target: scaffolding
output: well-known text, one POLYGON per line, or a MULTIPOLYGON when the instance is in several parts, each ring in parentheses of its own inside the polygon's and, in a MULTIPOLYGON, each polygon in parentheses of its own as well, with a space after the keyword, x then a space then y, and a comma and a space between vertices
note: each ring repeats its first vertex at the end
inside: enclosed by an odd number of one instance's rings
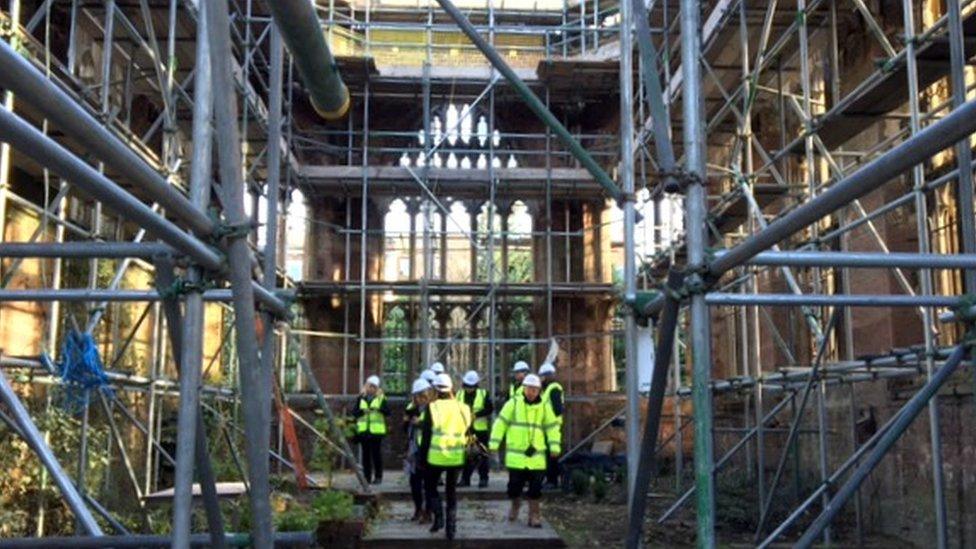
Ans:
MULTIPOLYGON (((338 85, 317 89, 301 76, 303 62, 282 44, 292 38, 262 1, 37 2, 33 14, 18 0, 0 3, 5 40, 0 41, 0 238, 2 316, 16 303, 34 304, 43 320, 38 353, 26 357, 0 353, 0 419, 38 455, 87 536, 103 536, 103 522, 113 526, 112 546, 207 543, 190 529, 194 475, 200 481, 210 544, 266 547, 298 537, 273 532, 270 503, 270 460, 290 469, 281 433, 272 433, 272 386, 310 397, 331 418, 330 402, 354 393, 374 367, 371 353, 390 345, 408 346, 410 371, 387 372, 408 379, 422 366, 455 351, 483 369, 492 395, 504 384, 512 346, 528 345, 537 356, 556 339, 570 365, 576 340, 621 341, 627 443, 628 547, 640 546, 654 464, 669 447, 675 462, 675 502, 655 520, 663 524, 693 498, 699 547, 716 546, 716 476, 735 463, 754 479, 759 506, 755 544, 831 542, 831 523, 852 500, 859 540, 865 521, 859 488, 917 416, 927 412, 936 545, 950 546, 938 392, 963 367, 973 368, 968 346, 976 268, 972 149, 976 118, 970 73, 976 12, 972 1, 901 3, 901 25, 883 20, 861 0, 598 2, 423 3, 319 1, 313 5, 352 106, 344 122, 316 123, 338 85), (73 480, 9 382, 9 373, 27 373, 38 387, 62 384, 50 361, 70 327, 103 335, 107 378, 118 393, 86 392, 81 446, 73 480), (99 406, 140 507, 159 483, 161 463, 174 466, 172 537, 135 536, 85 489, 90 404, 99 406), (309 232, 322 231, 342 248, 336 277, 312 276, 296 282, 286 271, 288 214, 295 191, 310 202, 341 195, 343 210, 330 222, 308 215, 309 232), (247 491, 253 520, 251 534, 224 533, 203 413, 216 418, 247 491), (854 320, 858 306, 904 312, 922 331, 913 346, 877 356, 856 356, 854 320), (881 380, 910 380, 912 395, 863 442, 855 435, 858 387, 881 380), (813 439, 819 484, 777 525, 770 512, 802 435, 813 439), (580 297, 622 305, 619 323, 602 331, 556 330, 580 297), (572 265, 599 239, 609 240, 610 224, 621 229, 621 283, 597 267, 575 280, 572 265), (828 406, 844 389, 849 402, 850 456, 842 461, 831 456, 828 406), (843 75, 841 36, 855 31, 881 59, 867 74, 843 75), (655 365, 642 422, 636 330, 647 322, 655 327, 655 365), (368 315, 389 296, 410 310, 406 333, 370 333, 368 315), (609 130, 584 128, 566 105, 606 100, 619 97, 609 130), (320 340, 336 341, 341 359, 333 396, 308 358, 320 340), (372 252, 406 248, 408 275, 390 280, 375 270, 372 252), (334 331, 313 326, 308 304, 338 297, 342 314, 334 331), (620 220, 575 223, 571 203, 608 204, 619 207, 620 220), (891 293, 856 293, 855 268, 891 272, 891 293), (116 367, 149 323, 148 368, 141 372, 116 367), (912 230, 915 249, 893 248, 880 224, 896 213, 912 230), (403 198, 410 229, 400 234, 376 223, 392 199, 403 198), (530 280, 509 280, 511 252, 515 246, 537 251, 530 280), (542 128, 515 132, 498 123, 502 108, 517 105, 542 128), (713 412, 729 400, 739 403, 743 426, 729 439, 713 412), (449 279, 450 238, 466 244, 469 280, 449 279), (448 142, 466 117, 485 116, 485 140, 448 142), (142 465, 129 456, 117 414, 145 437, 142 465), (512 335, 506 327, 513 309, 534 307, 535 332, 512 335), (7 221, 14 209, 38 218, 37 230, 8 239, 7 221), (409 115, 384 110, 384 101, 416 101, 412 128, 380 121, 409 115), (220 303, 219 345, 207 347, 205 302, 220 303), (538 221, 526 232, 509 227, 514 202, 522 201, 538 221), (770 421, 791 414, 783 450, 770 452, 770 421), (174 453, 161 445, 165 408, 178 418, 174 453), (43 266, 39 285, 25 285, 17 273, 31 260, 43 266), (693 428, 693 484, 687 485, 684 448, 687 427, 693 428), (67 265, 85 264, 83 288, 65 284, 67 265), (473 169, 447 165, 447 154, 487 160, 473 169), (98 42, 100 57, 81 62, 80 40, 98 42), (40 195, 14 179, 15 169, 43 183, 40 195), (907 191, 870 194, 907 174, 907 191), (123 330, 118 319, 133 302, 140 319, 123 330), (467 105, 449 128, 442 103, 467 105), (140 288, 123 285, 133 268, 149 274, 140 288), (204 357, 232 381, 212 385, 204 357), (652 241, 636 242, 641 217, 651 225, 652 241), (130 410, 128 393, 142 395, 144 410, 130 410), (464 203, 470 223, 458 223, 455 202, 464 203), (863 251, 853 234, 864 234, 876 252, 863 251), (878 140, 857 138, 868 128, 880 128, 878 140), (313 109, 305 106, 301 83, 312 91, 313 109), (138 119, 148 103, 155 116, 138 119), (459 307, 465 316, 447 328, 459 307)), ((569 399, 601 398, 568 383, 569 399)), ((44 539, 81 547, 86 537, 44 539)), ((339 451, 357 468, 346 444, 339 451)))

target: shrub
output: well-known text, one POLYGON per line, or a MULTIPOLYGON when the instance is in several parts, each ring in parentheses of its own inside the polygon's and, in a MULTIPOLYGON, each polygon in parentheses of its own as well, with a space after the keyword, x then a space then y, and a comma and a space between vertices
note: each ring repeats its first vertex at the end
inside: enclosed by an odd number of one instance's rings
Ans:
POLYGON ((570 479, 571 489, 574 494, 581 497, 585 495, 588 491, 591 483, 589 474, 581 470, 576 469, 572 473, 570 479))
POLYGON ((315 511, 303 506, 294 506, 275 516, 275 526, 278 531, 287 532, 294 532, 316 530, 318 526, 319 520, 315 511))
POLYGON ((313 500, 311 505, 319 520, 327 522, 330 521, 341 521, 349 519, 353 516, 354 502, 353 496, 349 493, 336 490, 326 490, 317 495, 313 500))
POLYGON ((593 481, 592 486, 593 495, 596 502, 601 502, 606 498, 609 488, 607 481, 603 475, 596 475, 593 481))

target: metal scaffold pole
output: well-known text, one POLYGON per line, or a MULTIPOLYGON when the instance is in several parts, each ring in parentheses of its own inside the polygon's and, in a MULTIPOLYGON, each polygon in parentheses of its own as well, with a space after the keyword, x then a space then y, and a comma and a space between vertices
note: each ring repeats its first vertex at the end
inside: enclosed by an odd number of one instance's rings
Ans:
POLYGON ((700 57, 701 45, 700 2, 696 0, 681 0, 680 8, 681 55, 685 170, 689 177, 685 197, 688 260, 687 275, 685 286, 691 294, 690 311, 690 336, 692 357, 694 426, 694 462, 696 494, 697 528, 696 544, 700 547, 713 547, 715 543, 715 504, 712 420, 710 314, 705 300, 706 246, 706 155, 700 57))
MULTIPOLYGON (((636 298, 635 199, 633 132, 633 50, 632 38, 633 11, 631 2, 624 0, 620 5, 620 52, 619 69, 620 91, 620 152, 619 181, 623 199, 624 273, 624 303, 632 303, 636 298)), ((626 423, 627 445, 627 473, 629 502, 633 503, 638 489, 636 482, 640 453, 640 420, 639 381, 637 351, 637 332, 634 310, 630 307, 624 307, 625 337, 626 392, 627 402, 626 423)))
MULTIPOLYGON (((250 270, 250 253, 245 232, 239 229, 227 244, 229 277, 233 291, 234 312, 245 437, 253 543, 258 548, 271 547, 273 542, 271 516, 269 470, 272 372, 266 371, 260 361, 256 336, 254 295, 250 270)), ((209 35, 213 70, 213 88, 215 100, 215 128, 225 215, 230 227, 245 228, 250 223, 244 211, 244 187, 238 126, 236 93, 231 62, 232 56, 228 3, 224 0, 211 0, 208 4, 208 15, 212 24, 209 35)))
MULTIPOLYGON (((201 372, 203 357, 204 330, 203 273, 199 267, 191 266, 186 273, 191 290, 186 294, 181 325, 176 302, 164 304, 167 315, 174 355, 178 357, 180 390, 173 506, 173 548, 183 548, 189 545, 192 518, 194 466, 205 500, 211 541, 215 547, 223 547, 223 525, 207 445, 200 405, 201 372)), ((212 125, 214 104, 210 47, 208 40, 197 40, 196 69, 192 126, 193 144, 189 198, 193 206, 204 212, 209 207, 212 179, 213 130, 212 125)), ((205 2, 199 6, 197 26, 198 36, 207 36, 209 31, 209 8, 205 2)), ((168 263, 167 268, 160 269, 157 263, 157 285, 165 285, 165 277, 173 284, 172 264, 168 263)))

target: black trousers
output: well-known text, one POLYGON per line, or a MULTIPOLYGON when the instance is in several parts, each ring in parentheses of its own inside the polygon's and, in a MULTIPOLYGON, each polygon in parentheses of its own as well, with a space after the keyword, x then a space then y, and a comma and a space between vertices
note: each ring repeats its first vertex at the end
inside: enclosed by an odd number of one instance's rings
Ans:
POLYGON ((534 500, 541 499, 543 478, 545 474, 545 470, 513 469, 509 469, 509 479, 507 489, 507 496, 512 499, 522 497, 527 484, 528 488, 526 495, 527 499, 534 500))
POLYGON ((419 512, 425 510, 425 500, 426 496, 424 490, 424 471, 417 469, 409 475, 409 481, 412 499, 415 506, 415 510, 419 512))
POLYGON ((361 461, 365 477, 368 482, 378 481, 382 480, 383 475, 382 452, 382 442, 384 437, 380 435, 364 434, 359 434, 359 440, 361 451, 361 461))
POLYGON ((546 482, 550 484, 558 486, 560 482, 560 477, 561 469, 558 457, 553 457, 547 453, 546 472, 546 482))
POLYGON ((424 487, 426 495, 427 511, 436 512, 441 509, 441 500, 438 490, 438 483, 443 473, 446 477, 445 486, 446 506, 448 510, 456 509, 457 505, 456 490, 457 481, 462 471, 462 467, 440 467, 427 464, 424 473, 424 487))
MULTIPOLYGON (((480 456, 476 461, 467 461, 464 467, 463 478, 465 483, 469 483, 474 470, 477 469, 480 479, 487 481, 489 474, 489 456, 486 454, 480 456)), ((475 436, 480 444, 487 448, 489 443, 490 433, 487 431, 475 431, 475 436)))

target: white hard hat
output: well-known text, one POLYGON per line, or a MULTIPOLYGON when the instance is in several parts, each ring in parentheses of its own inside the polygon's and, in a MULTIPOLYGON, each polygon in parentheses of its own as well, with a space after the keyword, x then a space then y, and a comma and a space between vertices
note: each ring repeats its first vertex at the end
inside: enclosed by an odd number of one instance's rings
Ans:
POLYGON ((556 372, 555 366, 550 363, 544 363, 539 369, 539 375, 554 375, 556 372))
POLYGON ((413 382, 412 389, 412 394, 417 394, 425 391, 431 388, 431 384, 427 380, 422 378, 418 378, 413 382))
POLYGON ((542 384, 540 379, 537 375, 533 374, 528 374, 522 382, 522 386, 526 387, 530 387, 541 388, 542 384))
POLYGON ((512 370, 514 372, 526 372, 530 371, 529 364, 524 361, 518 361, 513 365, 512 370))
POLYGON ((366 380, 366 384, 370 384, 376 386, 376 387, 380 387, 380 379, 379 377, 375 375, 370 375, 366 380))
POLYGON ((441 374, 445 372, 445 368, 443 364, 440 362, 436 362, 431 365, 429 369, 435 373, 437 374, 441 374))
POLYGON ((432 384, 436 378, 437 374, 429 369, 425 369, 420 375, 421 378, 425 380, 430 384, 432 384))
POLYGON ((479 384, 480 378, 477 372, 472 369, 464 374, 462 380, 464 385, 473 386, 479 384))
POLYGON ((446 391, 452 389, 453 385, 452 379, 448 374, 444 373, 439 373, 437 377, 433 384, 433 386, 439 390, 446 391))

